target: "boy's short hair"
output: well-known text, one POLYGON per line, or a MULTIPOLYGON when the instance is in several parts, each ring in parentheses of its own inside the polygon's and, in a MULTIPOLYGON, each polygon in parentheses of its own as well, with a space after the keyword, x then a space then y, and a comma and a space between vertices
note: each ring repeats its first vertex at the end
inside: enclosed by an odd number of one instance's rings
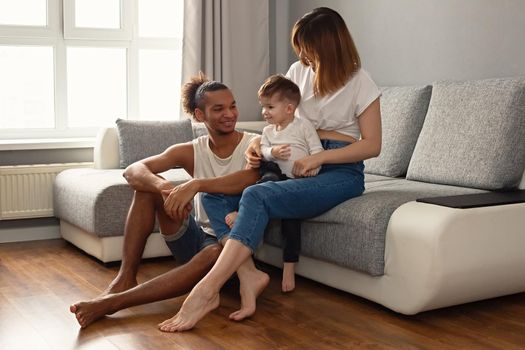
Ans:
POLYGON ((270 97, 276 94, 279 94, 280 100, 284 98, 290 101, 296 105, 299 105, 301 98, 301 94, 298 86, 294 82, 282 75, 278 74, 277 75, 273 75, 267 78, 260 88, 258 92, 258 97, 270 97))

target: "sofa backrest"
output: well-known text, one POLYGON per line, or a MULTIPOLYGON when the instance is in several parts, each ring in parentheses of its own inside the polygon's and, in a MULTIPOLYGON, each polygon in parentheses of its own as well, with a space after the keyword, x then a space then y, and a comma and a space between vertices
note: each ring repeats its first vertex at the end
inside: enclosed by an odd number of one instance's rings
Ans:
POLYGON ((426 117, 407 171, 406 179, 432 183, 477 188, 487 190, 508 190, 523 185, 523 176, 525 165, 525 78, 490 79, 467 81, 451 81, 434 83, 431 98, 426 117))
POLYGON ((100 129, 97 135, 94 148, 94 167, 97 169, 118 169, 120 166, 119 146, 118 135, 116 127, 105 127, 100 129))
POLYGON ((365 171, 370 174, 392 177, 400 177, 406 174, 412 154, 422 127, 428 107, 431 96, 432 86, 421 86, 383 87, 380 102, 382 121, 382 150, 378 157, 369 159, 365 161, 365 171))
MULTIPOLYGON (((120 153, 119 136, 116 127, 106 127, 100 129, 97 135, 94 148, 94 167, 97 169, 116 169, 120 168, 121 159, 120 158, 120 153)), ((267 124, 263 121, 248 121, 246 122, 237 122, 237 128, 239 129, 260 132, 267 124)), ((202 124, 192 124, 193 134, 195 137, 203 135, 202 124)))

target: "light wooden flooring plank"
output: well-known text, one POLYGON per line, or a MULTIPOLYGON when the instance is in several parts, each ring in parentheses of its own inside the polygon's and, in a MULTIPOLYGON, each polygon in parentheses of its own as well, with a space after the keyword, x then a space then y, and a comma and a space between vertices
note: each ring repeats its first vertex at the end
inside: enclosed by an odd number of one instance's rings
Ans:
MULTIPOLYGON (((127 309, 106 317, 82 331, 68 308, 73 302, 94 298, 102 292, 118 271, 118 264, 103 264, 62 240, 0 244, 0 349, 173 349, 344 349, 348 348, 411 349, 520 349, 525 347, 525 293, 426 312, 413 316, 403 316, 372 302, 303 278, 297 278, 297 289, 291 294, 280 293, 280 270, 266 265, 260 265, 273 278, 259 299, 256 315, 240 323, 228 320, 228 315, 239 307, 238 285, 230 284, 221 291, 221 306, 201 320, 194 330, 180 334, 162 333, 157 328, 157 324, 174 315, 184 301, 182 297, 127 309)), ((144 260, 137 279, 143 281, 176 267, 172 258, 144 260)))

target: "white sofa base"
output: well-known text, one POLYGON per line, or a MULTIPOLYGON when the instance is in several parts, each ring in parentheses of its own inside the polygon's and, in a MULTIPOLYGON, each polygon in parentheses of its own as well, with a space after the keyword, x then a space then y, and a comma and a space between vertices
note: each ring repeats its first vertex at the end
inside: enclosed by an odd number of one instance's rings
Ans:
MULTIPOLYGON (((468 209, 456 209, 416 202, 409 202, 398 208, 391 217, 386 236, 385 261, 385 272, 383 276, 375 277, 330 263, 302 256, 296 268, 297 274, 376 302, 400 313, 409 315, 433 309, 521 292, 525 292, 525 203, 468 209)), ((282 249, 263 244, 256 254, 257 259, 276 266, 282 266, 282 249)))
MULTIPOLYGON (((60 220, 60 233, 63 238, 87 253, 95 257, 105 263, 115 261, 120 261, 122 258, 122 251, 124 236, 99 237, 73 225, 63 220, 60 220)), ((160 233, 154 233, 149 236, 142 258, 149 258, 166 256, 170 256, 171 252, 166 245, 164 240, 160 233)))

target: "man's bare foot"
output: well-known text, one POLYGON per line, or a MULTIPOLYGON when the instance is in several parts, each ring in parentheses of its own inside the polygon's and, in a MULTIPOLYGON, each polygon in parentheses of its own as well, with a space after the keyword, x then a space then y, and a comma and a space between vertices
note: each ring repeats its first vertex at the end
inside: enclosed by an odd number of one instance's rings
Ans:
POLYGON ((200 287, 199 283, 189 294, 178 313, 173 317, 159 324, 159 329, 164 332, 178 332, 188 330, 194 327, 196 323, 208 313, 218 307, 220 302, 219 292, 211 292, 205 288, 200 287))
POLYGON ((238 213, 237 210, 226 215, 225 220, 226 224, 229 226, 230 230, 233 226, 237 217, 238 213))
POLYGON ((138 285, 136 278, 130 278, 123 276, 119 274, 115 278, 101 294, 96 298, 98 299, 110 294, 118 293, 123 292, 132 288, 138 285))
POLYGON ((241 308, 229 315, 229 318, 236 321, 242 320, 254 314, 256 309, 256 300, 257 298, 267 286, 270 280, 269 275, 259 270, 255 269, 252 273, 239 276, 240 284, 241 308))
POLYGON ((94 299, 93 300, 84 302, 79 302, 70 306, 70 312, 75 314, 77 320, 81 328, 85 328, 95 321, 107 315, 114 313, 112 309, 112 304, 110 299, 106 297, 94 299))
POLYGON ((290 292, 294 290, 295 288, 295 273, 294 271, 295 263, 289 263, 285 262, 283 265, 282 286, 282 292, 290 292))

